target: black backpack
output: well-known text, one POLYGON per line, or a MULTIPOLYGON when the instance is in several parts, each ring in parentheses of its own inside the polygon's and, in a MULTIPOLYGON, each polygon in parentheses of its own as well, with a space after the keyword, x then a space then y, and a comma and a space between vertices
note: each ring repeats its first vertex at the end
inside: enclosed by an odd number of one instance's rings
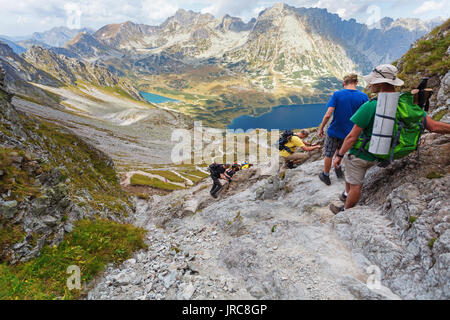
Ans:
POLYGON ((293 152, 290 148, 286 146, 286 145, 294 134, 292 130, 285 130, 282 134, 278 142, 278 146, 280 151, 285 150, 290 154, 294 153, 293 152))

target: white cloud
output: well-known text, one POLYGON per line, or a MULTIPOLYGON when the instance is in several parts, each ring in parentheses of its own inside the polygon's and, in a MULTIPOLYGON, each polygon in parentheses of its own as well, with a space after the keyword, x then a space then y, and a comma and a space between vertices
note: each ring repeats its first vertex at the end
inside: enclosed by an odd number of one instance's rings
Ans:
MULTIPOLYGON (((297 7, 315 7, 326 8, 329 12, 336 13, 343 19, 355 18, 362 23, 375 16, 366 10, 373 4, 373 0, 234 0, 68 0, 0 0, 0 34, 13 35, 23 35, 38 31, 44 31, 56 26, 67 25, 77 25, 76 14, 67 14, 67 4, 75 4, 80 8, 81 14, 79 21, 81 26, 96 29, 111 23, 119 23, 130 20, 134 22, 155 25, 159 24, 172 15, 180 8, 211 13, 219 18, 225 14, 241 17, 245 20, 255 17, 263 10, 278 2, 284 2, 289 5, 297 7)), ((433 17, 431 12, 448 17, 449 0, 428 0, 424 2, 420 0, 379 0, 375 5, 380 7, 380 16, 406 17, 417 16, 428 20, 433 17)))
POLYGON ((422 5, 412 12, 415 14, 422 14, 427 12, 434 11, 438 10, 444 7, 445 3, 445 1, 438 2, 434 1, 425 1, 422 5))
POLYGON ((237 16, 242 16, 249 12, 252 12, 254 8, 258 5, 258 0, 237 1, 223 0, 219 0, 215 1, 208 1, 212 3, 200 11, 203 13, 210 13, 217 17, 220 17, 226 14, 237 16))

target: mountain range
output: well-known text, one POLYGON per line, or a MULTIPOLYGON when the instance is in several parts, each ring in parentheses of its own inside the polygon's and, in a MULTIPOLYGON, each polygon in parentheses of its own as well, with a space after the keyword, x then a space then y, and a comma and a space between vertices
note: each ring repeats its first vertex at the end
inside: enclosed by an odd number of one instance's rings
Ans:
MULTIPOLYGON (((400 19, 384 18, 375 25, 369 26, 359 23, 355 19, 344 20, 322 8, 298 8, 279 3, 260 12, 258 16, 247 22, 229 15, 217 18, 210 14, 204 14, 181 9, 158 26, 139 24, 129 21, 122 23, 106 25, 96 31, 87 28, 75 30, 60 27, 41 33, 37 33, 16 43, 4 38, 16 53, 27 57, 26 50, 36 51, 36 46, 55 54, 105 68, 115 76, 127 78, 139 90, 165 94, 186 104, 172 104, 171 107, 214 125, 221 125, 239 114, 260 114, 276 104, 298 104, 324 102, 334 90, 341 87, 341 78, 349 72, 366 73, 380 63, 391 63, 401 57, 413 43, 443 21, 437 20, 425 22, 418 19, 400 19)), ((45 66, 45 60, 32 59, 31 63, 37 63, 42 70, 58 68, 50 65, 45 66)))

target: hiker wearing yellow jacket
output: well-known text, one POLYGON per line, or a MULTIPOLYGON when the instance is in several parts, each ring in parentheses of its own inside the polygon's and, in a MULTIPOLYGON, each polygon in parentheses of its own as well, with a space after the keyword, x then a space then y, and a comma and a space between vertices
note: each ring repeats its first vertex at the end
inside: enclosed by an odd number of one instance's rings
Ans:
POLYGON ((308 131, 303 129, 299 132, 292 135, 284 145, 284 146, 291 151, 289 153, 288 150, 280 150, 279 155, 284 159, 284 163, 282 169, 284 169, 287 167, 292 167, 297 164, 301 163, 307 160, 310 156, 306 153, 296 152, 296 149, 299 148, 307 152, 315 150, 321 148, 321 146, 317 144, 318 145, 313 145, 309 143, 305 143, 302 139, 308 137, 309 133, 308 131))
MULTIPOLYGON (((375 101, 369 101, 360 107, 350 120, 355 124, 350 132, 346 137, 333 162, 335 168, 340 165, 345 154, 350 151, 345 157, 344 162, 346 186, 345 191, 339 198, 345 202, 345 206, 340 207, 330 204, 330 210, 335 214, 355 206, 360 198, 360 194, 366 172, 371 167, 375 164, 376 158, 370 154, 361 151, 353 146, 363 134, 371 134, 374 123, 374 117, 376 110, 376 105, 375 101)), ((378 65, 369 75, 364 76, 364 80, 369 84, 372 93, 391 92, 395 92, 395 86, 402 86, 404 82, 397 77, 398 70, 394 65, 378 65)), ((423 111, 425 128, 432 132, 444 134, 450 133, 450 124, 448 124, 434 120, 423 111)))

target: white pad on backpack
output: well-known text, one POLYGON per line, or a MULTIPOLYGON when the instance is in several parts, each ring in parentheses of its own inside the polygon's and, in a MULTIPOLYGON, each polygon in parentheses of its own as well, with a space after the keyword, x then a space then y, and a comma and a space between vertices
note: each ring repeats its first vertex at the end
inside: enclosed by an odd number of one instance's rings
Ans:
POLYGON ((389 154, 395 122, 395 118, 400 94, 399 92, 384 92, 378 94, 377 105, 372 134, 370 142, 369 153, 380 155, 385 155, 389 154))

